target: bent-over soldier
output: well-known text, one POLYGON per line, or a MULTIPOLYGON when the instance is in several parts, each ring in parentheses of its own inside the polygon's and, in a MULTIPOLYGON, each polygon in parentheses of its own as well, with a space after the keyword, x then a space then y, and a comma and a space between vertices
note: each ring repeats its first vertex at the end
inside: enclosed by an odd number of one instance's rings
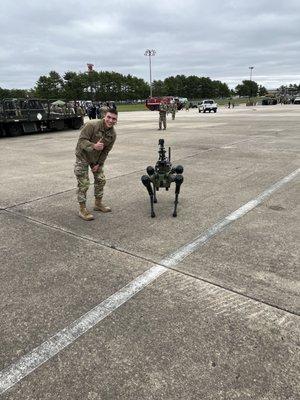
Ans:
POLYGON ((110 208, 102 203, 103 191, 106 181, 103 169, 104 163, 116 140, 116 133, 114 127, 117 121, 117 111, 113 109, 108 109, 103 119, 96 122, 89 122, 82 128, 76 149, 76 159, 74 171, 78 184, 77 197, 79 205, 79 216, 88 221, 95 218, 86 208, 86 194, 90 185, 89 174, 89 167, 94 175, 94 190, 95 202, 94 211, 111 212, 110 208))

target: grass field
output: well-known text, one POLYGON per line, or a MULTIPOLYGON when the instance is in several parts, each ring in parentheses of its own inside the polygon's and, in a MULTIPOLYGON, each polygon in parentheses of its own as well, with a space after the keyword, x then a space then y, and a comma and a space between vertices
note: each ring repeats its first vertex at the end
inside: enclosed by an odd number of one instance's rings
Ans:
POLYGON ((130 111, 144 111, 148 110, 145 105, 146 104, 117 104, 117 107, 119 112, 130 111))

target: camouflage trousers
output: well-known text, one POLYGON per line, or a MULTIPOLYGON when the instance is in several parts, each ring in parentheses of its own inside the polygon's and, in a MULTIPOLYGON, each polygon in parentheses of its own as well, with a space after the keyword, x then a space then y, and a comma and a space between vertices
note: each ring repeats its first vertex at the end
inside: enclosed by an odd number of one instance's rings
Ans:
MULTIPOLYGON (((90 185, 89 172, 89 166, 81 161, 76 160, 74 168, 74 173, 77 179, 78 186, 77 193, 77 198, 79 203, 86 203, 86 194, 88 190, 90 185)), ((103 191, 106 181, 106 179, 103 170, 101 166, 97 172, 93 173, 94 177, 94 196, 100 199, 103 195, 103 191)))
POLYGON ((163 128, 162 127, 162 125, 165 130, 166 128, 166 115, 159 115, 159 129, 163 128))

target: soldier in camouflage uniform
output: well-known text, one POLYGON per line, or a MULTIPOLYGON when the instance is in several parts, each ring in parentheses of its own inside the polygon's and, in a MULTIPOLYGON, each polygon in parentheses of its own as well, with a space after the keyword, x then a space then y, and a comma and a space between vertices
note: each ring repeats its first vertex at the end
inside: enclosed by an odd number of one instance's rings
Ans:
POLYGON ((172 120, 175 120, 175 116, 177 111, 177 105, 175 101, 172 103, 171 104, 171 110, 172 120))
POLYGON ((159 130, 161 130, 163 125, 163 129, 166 130, 166 126, 167 126, 166 122, 167 106, 164 102, 161 102, 160 106, 159 104, 159 130))
POLYGON ((82 128, 76 149, 76 159, 74 171, 78 184, 77 197, 79 204, 79 216, 88 221, 95 218, 86 208, 86 194, 90 184, 89 177, 89 166, 94 176, 94 190, 95 202, 94 211, 111 212, 110 208, 103 204, 102 200, 103 196, 103 191, 106 181, 103 170, 103 166, 108 154, 112 148, 116 139, 116 134, 114 127, 117 121, 117 111, 112 109, 108 109, 103 119, 93 122, 89 122, 82 128))

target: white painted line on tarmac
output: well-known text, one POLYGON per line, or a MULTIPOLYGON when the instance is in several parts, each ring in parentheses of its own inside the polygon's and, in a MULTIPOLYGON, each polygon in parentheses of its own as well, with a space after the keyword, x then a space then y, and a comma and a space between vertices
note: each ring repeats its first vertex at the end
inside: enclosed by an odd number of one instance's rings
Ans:
POLYGON ((2 394, 62 350, 68 346, 85 333, 127 301, 146 286, 157 278, 169 269, 159 265, 155 265, 144 273, 132 281, 127 285, 72 323, 67 327, 57 333, 30 352, 22 357, 16 362, 0 372, 0 394, 2 394))
POLYGON ((274 192, 279 189, 287 183, 294 179, 298 174, 300 172, 300 168, 274 184, 267 189, 256 198, 250 201, 229 215, 219 222, 214 225, 202 234, 197 237, 190 243, 180 248, 175 252, 169 256, 169 262, 163 262, 160 263, 168 267, 176 265, 188 256, 214 236, 219 233, 228 225, 240 218, 260 204, 268 197, 274 192))
POLYGON ((220 232, 229 224, 240 218, 261 203, 274 192, 296 177, 300 171, 300 168, 293 172, 270 187, 261 194, 255 199, 247 203, 229 215, 223 220, 213 226, 192 241, 161 261, 159 264, 155 265, 98 305, 65 328, 60 331, 44 342, 40 345, 0 372, 0 394, 2 394, 36 369, 72 343, 81 336, 147 286, 161 275, 168 271, 168 267, 175 266, 185 258, 207 242, 210 239, 220 232))

